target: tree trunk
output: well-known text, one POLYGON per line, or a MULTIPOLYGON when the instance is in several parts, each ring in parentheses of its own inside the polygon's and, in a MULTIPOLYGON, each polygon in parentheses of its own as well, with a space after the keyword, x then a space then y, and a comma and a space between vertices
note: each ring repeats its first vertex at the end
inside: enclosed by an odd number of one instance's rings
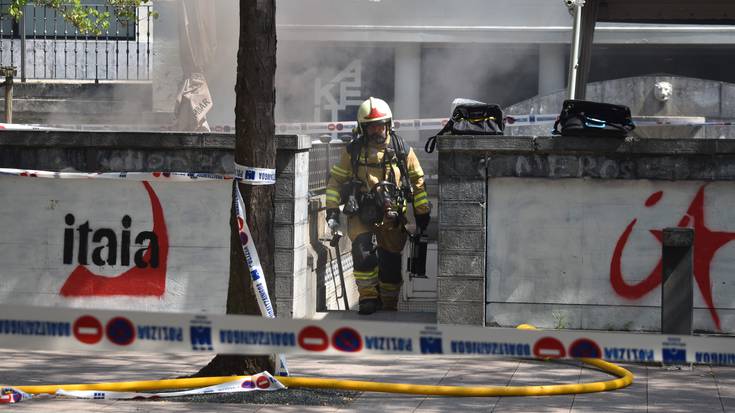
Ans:
MULTIPOLYGON (((275 0, 240 0, 240 23, 236 86, 235 127, 236 136, 235 161, 240 165, 274 169, 276 156, 274 110, 275 98, 276 42, 275 15, 275 0)), ((274 185, 239 185, 243 196, 248 222, 264 273, 269 292, 274 296, 275 286, 273 219, 274 209, 273 205, 274 185)), ((250 276, 239 239, 233 206, 230 219, 231 235, 230 274, 226 313, 261 315, 252 287, 250 276)), ((218 355, 194 376, 237 375, 253 374, 265 370, 274 371, 273 360, 268 356, 218 355)))

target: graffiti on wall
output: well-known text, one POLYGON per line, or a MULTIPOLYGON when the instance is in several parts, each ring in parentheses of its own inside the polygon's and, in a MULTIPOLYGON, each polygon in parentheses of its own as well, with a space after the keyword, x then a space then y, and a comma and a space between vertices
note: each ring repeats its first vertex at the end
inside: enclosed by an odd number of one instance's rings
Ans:
POLYGON ((205 181, 183 182, 92 179, 51 179, 2 176, 0 180, 0 193, 13 195, 0 198, 0 286, 0 301, 10 305, 30 305, 133 309, 143 311, 191 311, 224 312, 229 278, 229 217, 231 198, 231 181, 205 181))
MULTIPOLYGON (((714 303, 710 278, 710 266, 717 251, 726 244, 735 239, 735 232, 716 231, 708 227, 705 222, 705 184, 700 187, 690 204, 687 210, 676 225, 681 228, 692 228, 695 233, 695 241, 693 255, 693 273, 699 290, 717 329, 721 330, 720 319, 714 303)), ((613 251, 610 267, 610 281, 614 290, 619 296, 629 299, 638 299, 648 294, 662 283, 662 261, 660 258, 652 271, 641 281, 633 284, 627 283, 621 269, 621 258, 631 233, 637 222, 637 218, 633 218, 619 237, 613 251)), ((664 191, 657 191, 650 195, 643 204, 647 208, 653 208, 664 196, 664 191)), ((662 242, 663 235, 662 228, 647 229, 658 242, 662 242)))
POLYGON ((730 332, 735 331, 735 210, 730 207, 735 201, 735 182, 571 179, 517 178, 488 178, 486 284, 487 322, 507 326, 533 320, 540 325, 554 326, 560 313, 564 316, 563 323, 574 328, 654 330, 660 328, 663 230, 668 227, 685 227, 695 230, 695 245, 693 249, 694 328, 698 330, 730 332))
POLYGON ((142 182, 149 196, 153 218, 153 231, 143 231, 132 238, 130 229, 133 219, 127 214, 121 220, 123 229, 120 235, 120 240, 111 228, 91 228, 88 220, 74 229, 75 219, 74 214, 67 214, 64 219, 68 227, 64 229, 63 258, 64 264, 72 264, 76 255, 76 266, 61 288, 60 295, 67 297, 127 295, 131 296, 162 296, 165 291, 166 272, 168 253, 168 233, 162 207, 155 192, 149 183, 142 182), (97 266, 116 265, 118 261, 118 254, 121 266, 135 265, 119 275, 111 277, 96 274, 87 267, 90 261, 97 266), (139 246, 138 250, 131 256, 131 241, 133 246, 139 246), (89 249, 96 246, 91 252, 91 258, 89 249), (79 233, 76 238, 74 232, 79 233))

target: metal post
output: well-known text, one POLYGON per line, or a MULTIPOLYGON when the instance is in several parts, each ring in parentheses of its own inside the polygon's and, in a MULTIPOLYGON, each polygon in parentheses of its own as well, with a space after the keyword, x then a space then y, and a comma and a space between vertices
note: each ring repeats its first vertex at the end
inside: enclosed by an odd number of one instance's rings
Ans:
POLYGON ((694 230, 686 228, 665 228, 663 232, 662 264, 663 262, 662 281, 661 324, 661 330, 663 334, 669 334, 692 335, 693 309, 693 258, 694 230))
POLYGON ((13 123, 12 116, 13 109, 12 105, 13 95, 13 79, 12 75, 10 76, 6 76, 5 85, 5 105, 6 123, 11 124, 13 123))
POLYGON ((1 84, 5 87, 5 113, 6 123, 10 124, 13 123, 12 117, 13 107, 12 103, 13 99, 13 78, 17 73, 16 68, 12 66, 4 66, 0 68, 0 75, 4 76, 6 81, 1 84))
POLYGON ((25 17, 25 13, 20 19, 19 23, 20 39, 20 49, 21 47, 20 56, 20 64, 21 78, 21 82, 26 83, 26 36, 25 17))
POLYGON ((564 0, 574 18, 572 43, 571 47, 570 58, 568 82, 568 88, 567 99, 574 99, 576 93, 576 89, 578 74, 580 59, 581 42, 582 20, 582 8, 585 2, 584 0, 564 0))

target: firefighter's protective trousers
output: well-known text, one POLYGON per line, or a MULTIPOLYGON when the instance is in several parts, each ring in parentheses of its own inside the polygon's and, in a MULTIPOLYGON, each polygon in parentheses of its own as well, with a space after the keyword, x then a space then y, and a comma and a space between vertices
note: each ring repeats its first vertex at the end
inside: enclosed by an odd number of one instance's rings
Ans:
MULTIPOLYGON (((363 223, 357 215, 348 218, 348 234, 352 243, 353 273, 357 284, 360 301, 380 297, 384 309, 396 309, 402 281, 401 267, 402 261, 401 253, 407 240, 407 233, 403 222, 385 221, 370 225, 363 223)), ((366 145, 360 149, 356 171, 353 170, 351 153, 356 153, 348 145, 342 153, 340 162, 332 167, 327 187, 327 208, 337 208, 342 202, 340 191, 342 184, 352 178, 354 171, 356 178, 366 183, 360 191, 367 192, 379 183, 393 177, 398 185, 402 181, 397 157, 383 161, 386 155, 385 146, 379 147, 366 145)), ((414 152, 411 148, 406 157, 406 168, 413 191, 414 213, 419 214, 430 213, 430 206, 425 188, 423 171, 414 152)), ((391 146, 389 136, 387 146, 391 146)))

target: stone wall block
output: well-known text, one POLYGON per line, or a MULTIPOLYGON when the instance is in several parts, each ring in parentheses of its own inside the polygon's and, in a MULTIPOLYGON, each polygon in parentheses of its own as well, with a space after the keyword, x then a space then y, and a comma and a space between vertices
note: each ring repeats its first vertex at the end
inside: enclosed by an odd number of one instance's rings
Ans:
POLYGON ((278 134, 275 136, 276 140, 276 145, 279 150, 284 150, 299 151, 308 150, 311 146, 311 137, 308 135, 296 135, 290 134, 286 135, 282 134, 278 134))
POLYGON ((438 246, 441 251, 469 251, 484 252, 485 248, 485 231, 468 230, 467 228, 452 228, 451 226, 447 226, 439 232, 438 241, 438 246))
POLYGON ((441 225, 445 224, 453 226, 482 226, 484 222, 484 215, 485 209, 479 202, 475 203, 440 202, 439 219, 440 226, 441 225))
POLYGON ((720 117, 725 118, 735 118, 735 84, 726 83, 722 85, 721 94, 721 112, 720 117))
POLYGON ((480 326, 484 325, 484 304, 481 302, 449 302, 439 301, 437 304, 437 323, 461 325, 471 325, 480 326))
POLYGON ((279 298, 293 298, 293 278, 291 273, 276 273, 275 286, 275 292, 274 297, 279 298))
POLYGON ((306 246, 302 246, 294 249, 282 249, 284 250, 276 249, 274 254, 275 268, 276 272, 279 272, 293 274, 296 272, 307 268, 307 253, 306 246))
POLYGON ((454 275, 458 275, 476 277, 485 277, 485 253, 472 255, 462 254, 462 255, 446 251, 439 251, 438 272, 440 276, 450 277, 454 275))
POLYGON ((275 305, 276 314, 277 318, 284 318, 288 319, 293 318, 293 301, 289 299, 284 299, 280 300, 276 300, 275 305))
POLYGON ((294 239, 295 229, 293 225, 275 224, 274 227, 274 235, 276 248, 285 250, 293 248, 295 243, 294 239))
POLYGON ((446 157, 442 156, 439 159, 439 176, 461 176, 465 178, 485 178, 485 156, 482 154, 458 152, 451 152, 446 157))
POLYGON ((286 175, 291 176, 295 174, 296 168, 296 160, 293 151, 278 151, 276 157, 276 167, 278 178, 282 175, 286 175))
POLYGON ((295 178, 292 176, 285 175, 287 176, 279 176, 276 183, 275 194, 275 200, 293 200, 295 197, 295 178))
POLYGON ((440 187, 440 198, 444 201, 449 200, 485 202, 485 191, 486 183, 484 179, 474 179, 452 178, 450 177, 443 181, 440 187))
POLYGON ((292 224, 296 221, 295 212, 294 213, 295 206, 293 201, 289 200, 280 200, 274 202, 274 224, 292 224))
POLYGON ((447 302, 462 301, 469 301, 482 303, 484 299, 485 283, 483 278, 442 277, 437 280, 437 295, 443 299, 441 300, 447 302))
POLYGON ((277 249, 290 250, 307 244, 308 226, 306 223, 299 223, 297 224, 274 224, 274 229, 275 245, 277 249))

